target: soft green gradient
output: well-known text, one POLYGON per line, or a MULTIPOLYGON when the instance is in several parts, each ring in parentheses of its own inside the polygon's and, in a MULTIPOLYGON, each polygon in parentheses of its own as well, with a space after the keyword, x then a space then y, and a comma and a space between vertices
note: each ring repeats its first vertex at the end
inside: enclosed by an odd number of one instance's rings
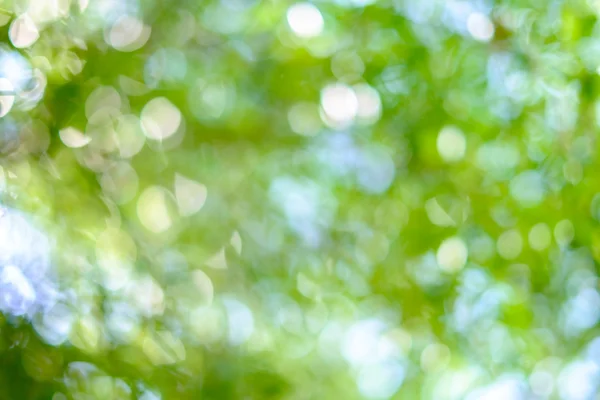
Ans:
POLYGON ((0 2, 0 116, 1 185, 4 204, 27 212, 53 242, 53 270, 65 298, 31 320, 5 314, 0 321, 0 399, 290 399, 593 399, 600 381, 598 262, 600 258, 600 163, 597 158, 600 117, 600 33, 598 1, 339 0, 297 4, 285 1, 11 0, 0 2))

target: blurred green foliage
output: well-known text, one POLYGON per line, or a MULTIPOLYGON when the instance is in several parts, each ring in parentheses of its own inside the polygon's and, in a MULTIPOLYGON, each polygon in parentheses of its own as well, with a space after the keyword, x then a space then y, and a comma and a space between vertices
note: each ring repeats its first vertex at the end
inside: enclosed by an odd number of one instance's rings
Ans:
MULTIPOLYGON (((0 399, 533 399, 591 399, 599 389, 600 365, 598 266, 600 259, 600 184, 597 134, 600 123, 600 2, 592 0, 326 0, 303 4, 274 0, 155 1, 119 0, 6 0, 0 3, 0 132, 2 201, 6 206, 25 211, 52 241, 52 273, 61 299, 25 318, 6 308, 0 324, 0 399)), ((0 303, 21 292, 1 272, 0 303)))

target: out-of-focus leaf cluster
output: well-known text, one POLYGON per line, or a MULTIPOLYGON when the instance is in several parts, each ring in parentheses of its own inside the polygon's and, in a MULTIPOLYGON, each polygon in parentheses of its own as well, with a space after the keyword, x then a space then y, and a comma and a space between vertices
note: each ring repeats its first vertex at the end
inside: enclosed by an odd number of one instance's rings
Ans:
POLYGON ((598 264, 600 260, 600 187, 596 140, 600 119, 600 46, 597 1, 343 0, 290 3, 270 1, 11 0, 0 3, 0 184, 9 219, 0 215, 0 232, 6 242, 0 273, 0 399, 17 399, 378 399, 397 398, 468 399, 591 398, 599 389, 600 364, 598 264), (36 238, 39 231, 47 235, 51 256, 36 238))

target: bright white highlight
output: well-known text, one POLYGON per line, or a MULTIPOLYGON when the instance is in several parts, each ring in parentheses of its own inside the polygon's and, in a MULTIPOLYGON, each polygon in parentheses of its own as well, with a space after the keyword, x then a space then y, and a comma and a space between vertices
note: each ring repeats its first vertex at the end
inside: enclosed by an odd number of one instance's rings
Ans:
POLYGON ((159 97, 149 101, 144 107, 141 113, 141 122, 142 128, 146 136, 151 139, 158 140, 166 139, 173 135, 178 129, 182 121, 182 115, 178 108, 167 99, 163 97, 159 97))
POLYGON ((223 301, 227 314, 229 335, 228 336, 229 342, 234 345, 240 345, 247 341, 254 331, 254 320, 252 312, 244 303, 232 298, 224 299, 223 301))
POLYGON ((374 123, 380 118, 382 109, 381 100, 377 90, 366 84, 360 84, 353 87, 358 104, 357 117, 367 123, 374 123))
POLYGON ((579 400, 591 399, 597 389, 597 384, 600 373, 599 367, 596 363, 589 361, 575 361, 564 368, 560 374, 558 380, 558 388, 562 399, 579 400))
POLYGON ((53 282, 49 278, 47 274, 50 264, 50 245, 44 233, 38 230, 19 212, 3 207, 0 211, 0 312, 7 314, 32 317, 38 311, 45 310, 55 304, 57 295, 53 282))
POLYGON ((287 12, 287 22, 292 31, 298 36, 304 38, 311 38, 320 35, 324 27, 324 21, 321 13, 317 7, 309 3, 303 2, 305 3, 298 3, 290 7, 287 12))
POLYGON ((321 107, 324 113, 325 118, 324 122, 331 126, 347 125, 352 122, 357 115, 359 106, 358 99, 353 89, 345 84, 339 83, 326 86, 321 92, 321 107))
POLYGON ((464 157, 466 150, 466 139, 464 133, 458 128, 454 126, 446 126, 439 132, 436 143, 438 152, 443 160, 450 163, 459 161, 464 157))
POLYGON ((474 12, 469 15, 467 22, 467 28, 472 37, 477 41, 486 42, 490 41, 494 35, 495 29, 494 25, 490 19, 485 15, 479 12, 474 12))
POLYGON ((447 272, 456 272, 463 268, 466 263, 468 255, 468 251, 463 239, 456 237, 452 237, 442 242, 436 254, 436 259, 441 269, 447 272))
POLYGON ((357 369, 357 385, 361 394, 367 398, 379 399, 391 397, 401 386, 405 377, 405 367, 398 359, 400 352, 396 342, 386 335, 387 326, 383 321, 374 318, 355 322, 347 332, 342 342, 341 349, 342 355, 351 366, 357 369))
POLYGON ((167 207, 166 191, 160 187, 155 186, 146 189, 140 196, 137 203, 137 214, 140 221, 145 228, 154 233, 160 233, 165 231, 170 228, 172 224, 172 220, 167 207))
POLYGON ((370 319, 355 323, 347 332, 343 341, 341 350, 344 357, 352 366, 360 366, 372 364, 385 358, 386 354, 378 354, 379 347, 383 348, 386 346, 380 346, 382 332, 386 329, 386 325, 381 321, 377 319, 370 319))
POLYGON ((59 131, 59 136, 62 142, 67 146, 71 148, 80 148, 85 146, 91 142, 91 137, 85 136, 82 132, 75 128, 71 127, 67 127, 59 131))
POLYGON ((176 174, 175 179, 175 194, 180 214, 183 216, 190 216, 198 212, 203 206, 207 198, 207 190, 206 186, 200 183, 182 176, 183 175, 176 174))
POLYGON ((373 399, 387 399, 393 396, 398 390, 402 384, 406 374, 404 366, 396 361, 389 361, 363 368, 360 372, 357 380, 359 390, 366 398, 373 399))
POLYGON ((27 14, 23 14, 13 21, 9 29, 9 39, 16 48, 27 48, 34 44, 39 39, 39 31, 32 19, 27 14))
POLYGON ((0 78, 0 117, 4 117, 11 110, 13 106, 15 101, 14 88, 12 84, 8 79, 4 78, 0 78))
POLYGON ((36 295, 32 286, 28 280, 23 274, 19 268, 10 265, 4 267, 0 275, 0 290, 2 294, 0 296, 0 309, 4 312, 9 311, 16 315, 22 315, 27 313, 30 308, 34 305, 36 299, 36 295))
POLYGON ((143 47, 148 40, 150 36, 151 29, 136 18, 131 16, 125 15, 116 20, 105 37, 107 43, 117 50, 124 52, 131 52, 143 47))
POLYGON ((12 86, 12 90, 19 92, 23 91, 27 92, 31 82, 33 75, 29 61, 16 51, 0 51, 0 77, 1 77, 9 81, 12 86))
POLYGON ((534 207, 540 204, 545 199, 545 186, 543 178, 541 174, 535 170, 529 170, 521 173, 511 180, 509 189, 512 197, 524 207, 534 207))

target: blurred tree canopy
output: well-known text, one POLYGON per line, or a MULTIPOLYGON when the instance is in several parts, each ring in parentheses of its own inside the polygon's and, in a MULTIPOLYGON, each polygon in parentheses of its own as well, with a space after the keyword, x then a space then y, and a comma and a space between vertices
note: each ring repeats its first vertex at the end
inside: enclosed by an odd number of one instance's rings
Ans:
POLYGON ((600 2, 593 0, 321 0, 306 2, 238 0, 5 0, 0 3, 0 181, 2 205, 0 231, 0 399, 458 399, 593 399, 600 390, 600 298, 598 275, 600 256, 600 183, 597 134, 600 124, 600 2))

